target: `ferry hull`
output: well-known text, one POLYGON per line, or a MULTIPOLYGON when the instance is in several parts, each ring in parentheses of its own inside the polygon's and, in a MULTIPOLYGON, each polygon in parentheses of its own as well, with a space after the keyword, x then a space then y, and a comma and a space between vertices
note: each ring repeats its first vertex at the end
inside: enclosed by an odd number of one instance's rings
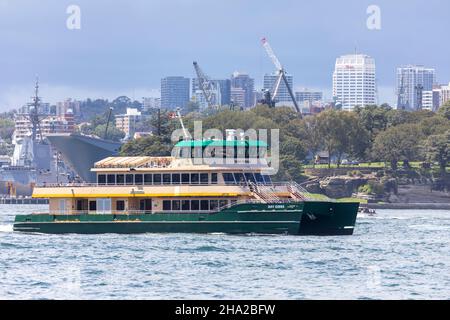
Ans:
POLYGON ((175 213, 131 215, 115 215, 111 214, 101 215, 31 215, 17 216, 14 225, 14 231, 59 234, 75 233, 80 234, 92 234, 113 233, 124 234, 147 233, 212 233, 245 234, 251 233, 262 234, 289 234, 298 235, 300 231, 300 226, 302 214, 302 205, 286 205, 290 207, 283 210, 271 208, 271 205, 253 204, 255 205, 243 205, 224 210, 218 213, 195 213, 183 214, 175 213))
POLYGON ((17 215, 14 225, 14 231, 54 234, 65 234, 69 233, 88 234, 116 233, 121 234, 146 233, 212 233, 245 234, 249 233, 264 234, 279 234, 325 236, 330 235, 353 235, 359 203, 345 203, 308 201, 302 203, 280 204, 245 204, 226 209, 218 213, 195 213, 183 214, 177 213, 126 215, 103 214, 93 215, 52 215, 48 214, 32 215, 17 215))
POLYGON ((307 201, 304 206, 301 224, 300 233, 302 235, 352 235, 354 231, 359 205, 359 203, 320 202, 307 201))

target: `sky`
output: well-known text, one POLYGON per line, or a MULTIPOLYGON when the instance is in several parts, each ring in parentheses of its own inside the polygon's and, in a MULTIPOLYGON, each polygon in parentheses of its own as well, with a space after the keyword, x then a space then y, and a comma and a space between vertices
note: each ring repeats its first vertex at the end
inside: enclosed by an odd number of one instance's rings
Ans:
POLYGON ((398 66, 408 64, 420 64, 436 68, 438 83, 450 83, 450 45, 448 40, 450 1, 434 0, 307 0, 113 0, 0 0, 0 111, 17 108, 28 102, 33 93, 35 77, 39 75, 43 100, 53 103, 70 97, 78 99, 95 98, 114 98, 123 94, 138 100, 145 96, 158 96, 161 77, 176 75, 195 77, 192 62, 196 61, 211 78, 227 78, 235 71, 246 72, 255 78, 256 86, 261 88, 263 74, 274 72, 274 67, 261 45, 260 38, 266 37, 287 71, 294 76, 294 89, 306 88, 325 91, 325 98, 331 98, 332 76, 336 57, 356 52, 371 55, 376 61, 380 103, 387 102, 395 105, 395 71, 398 66), (380 30, 372 30, 367 27, 368 14, 367 9, 371 4, 380 8, 380 30), (81 9, 80 29, 69 29, 67 7, 75 4, 81 9))

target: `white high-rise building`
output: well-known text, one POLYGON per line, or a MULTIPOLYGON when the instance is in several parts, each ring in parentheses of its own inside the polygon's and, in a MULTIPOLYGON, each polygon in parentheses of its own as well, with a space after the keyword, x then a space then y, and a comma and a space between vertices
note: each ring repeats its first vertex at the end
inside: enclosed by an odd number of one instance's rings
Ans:
MULTIPOLYGON (((436 78, 435 69, 429 68, 425 68, 424 66, 412 65, 397 68, 397 109, 408 110, 418 110, 424 108, 423 103, 423 92, 432 91, 436 78)), ((428 95, 426 98, 430 95, 426 93, 428 95)))
POLYGON ((369 56, 361 54, 352 54, 350 55, 345 55, 337 58, 333 78, 333 95, 338 103, 342 104, 342 108, 345 110, 352 110, 357 106, 363 106, 372 105, 377 103, 377 95, 376 72, 375 60, 369 56))
POLYGON ((424 110, 432 111, 435 109, 434 106, 434 95, 432 90, 430 91, 423 91, 422 94, 422 107, 420 107, 424 110))

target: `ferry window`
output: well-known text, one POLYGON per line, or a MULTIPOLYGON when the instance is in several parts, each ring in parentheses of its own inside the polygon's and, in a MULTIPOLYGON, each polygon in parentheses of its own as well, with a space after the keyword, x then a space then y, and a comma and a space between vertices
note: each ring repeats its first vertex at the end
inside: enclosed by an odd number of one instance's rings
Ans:
POLYGON ((153 184, 158 185, 162 184, 161 183, 161 174, 154 174, 153 177, 153 184))
POLYGON ((83 200, 77 200, 76 203, 76 210, 79 212, 85 210, 85 201, 83 200))
POLYGON ((190 209, 190 201, 188 200, 182 200, 181 205, 181 209, 184 211, 189 211, 190 209))
POLYGON ((233 179, 233 174, 231 173, 223 173, 223 178, 226 184, 235 184, 234 177, 233 179))
POLYGON ((116 183, 116 175, 112 174, 108 174, 107 177, 107 181, 108 185, 115 185, 116 183))
POLYGON ((127 174, 126 177, 126 184, 129 185, 133 185, 134 181, 134 177, 133 174, 127 174))
POLYGON ((136 174, 135 177, 135 184, 138 185, 142 185, 143 183, 143 175, 141 174, 136 174))
POLYGON ((105 185, 106 183, 106 175, 102 174, 98 175, 98 184, 101 185, 105 185))
POLYGON ((212 173, 211 176, 211 184, 217 184, 218 182, 218 178, 217 173, 212 173))
POLYGON ((209 210, 209 200, 201 200, 200 203, 200 208, 202 211, 206 211, 209 210))
POLYGON ((124 185, 125 181, 125 177, 124 174, 118 174, 116 177, 117 186, 118 185, 124 185))
POLYGON ((260 183, 264 183, 264 180, 261 174, 259 173, 255 173, 254 175, 257 182, 260 183))
POLYGON ((218 207, 219 201, 217 200, 210 200, 209 205, 209 209, 212 211, 217 209, 218 207))
POLYGON ((253 174, 254 173, 245 173, 245 176, 248 182, 256 182, 255 178, 253 174))
POLYGON ((139 205, 139 207, 141 211, 145 211, 146 214, 150 214, 152 209, 152 200, 150 199, 141 199, 139 205))
POLYGON ((234 173, 234 175, 235 179, 238 184, 245 183, 246 180, 245 179, 244 175, 241 173, 234 173))
POLYGON ((180 178, 181 180, 180 174, 172 174, 172 184, 180 184, 180 178))
POLYGON ((219 207, 222 208, 228 205, 228 200, 219 200, 219 207))
POLYGON ((181 207, 181 205, 180 200, 173 200, 172 203, 172 210, 175 211, 180 211, 181 207))
POLYGON ((200 208, 199 200, 192 200, 191 203, 191 210, 196 211, 198 211, 200 208))
POLYGON ((163 174, 163 184, 171 184, 171 174, 163 174))
POLYGON ((96 211, 97 206, 96 203, 97 205, 96 201, 89 201, 89 211, 96 211))
POLYGON ((189 184, 190 182, 190 175, 188 174, 182 174, 181 177, 182 180, 182 184, 189 184))
POLYGON ((147 185, 151 185, 153 180, 152 178, 152 174, 144 174, 144 184, 147 185))
POLYGON ((195 173, 191 174, 191 184, 199 184, 199 175, 198 173, 195 173))
POLYGON ((233 204, 237 203, 237 200, 236 199, 232 199, 231 202, 231 204, 233 204))
POLYGON ((208 182, 209 178, 208 180, 208 174, 206 173, 201 173, 200 176, 200 180, 201 184, 208 184, 209 180, 208 182))
POLYGON ((125 209, 125 201, 123 200, 117 200, 116 203, 116 210, 119 211, 124 211, 125 209))
POLYGON ((263 180, 264 178, 265 183, 269 184, 273 184, 272 183, 270 176, 267 175, 263 175, 263 180))
POLYGON ((163 209, 164 211, 168 211, 172 210, 171 205, 171 201, 169 200, 164 200, 163 203, 163 209))

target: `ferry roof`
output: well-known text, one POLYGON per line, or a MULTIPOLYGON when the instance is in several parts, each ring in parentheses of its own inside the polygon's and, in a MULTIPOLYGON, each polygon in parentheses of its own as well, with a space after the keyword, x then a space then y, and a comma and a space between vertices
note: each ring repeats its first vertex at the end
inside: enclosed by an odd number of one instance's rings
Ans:
POLYGON ((170 157, 154 157, 145 156, 141 157, 109 157, 95 163, 95 168, 128 168, 151 167, 161 167, 168 166, 172 162, 174 158, 170 157))
POLYGON ((259 140, 185 140, 177 143, 175 147, 209 147, 207 146, 216 147, 268 147, 267 143, 263 141, 259 140))

